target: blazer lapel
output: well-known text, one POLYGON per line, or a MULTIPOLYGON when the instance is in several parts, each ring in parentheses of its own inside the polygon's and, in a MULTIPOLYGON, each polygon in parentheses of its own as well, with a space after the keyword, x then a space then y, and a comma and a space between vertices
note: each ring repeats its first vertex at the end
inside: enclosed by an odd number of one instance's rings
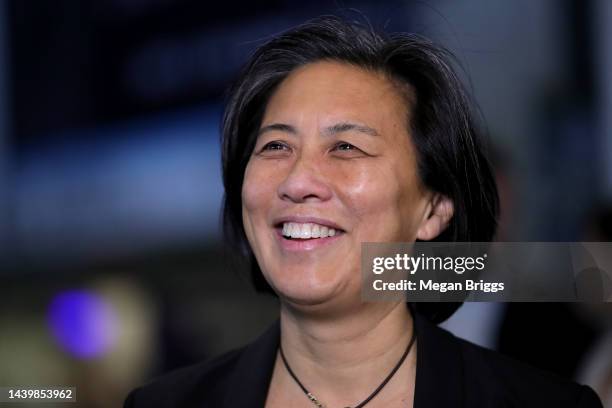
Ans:
POLYGON ((264 407, 268 390, 273 372, 276 354, 278 349, 280 338, 280 321, 276 320, 274 324, 270 327, 254 342, 248 345, 241 354, 225 391, 225 401, 224 406, 234 408, 243 408, 264 407))
POLYGON ((414 408, 436 408, 465 407, 463 364, 461 356, 461 350, 456 339, 449 333, 433 324, 415 312, 415 325, 417 332, 417 363, 414 408))

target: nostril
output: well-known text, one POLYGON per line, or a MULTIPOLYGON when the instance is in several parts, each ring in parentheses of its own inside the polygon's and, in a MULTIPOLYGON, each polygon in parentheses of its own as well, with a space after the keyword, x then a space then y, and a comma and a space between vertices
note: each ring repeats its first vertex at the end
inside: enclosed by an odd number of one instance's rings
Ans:
POLYGON ((318 201, 326 201, 332 197, 332 192, 330 187, 326 180, 320 174, 308 167, 307 169, 303 166, 296 166, 293 170, 278 187, 277 192, 278 196, 283 200, 295 203, 300 203, 318 201))
POLYGON ((311 195, 308 195, 304 197, 303 196, 303 201, 308 201, 310 199, 319 199, 319 197, 318 196, 314 194, 309 194, 311 195))

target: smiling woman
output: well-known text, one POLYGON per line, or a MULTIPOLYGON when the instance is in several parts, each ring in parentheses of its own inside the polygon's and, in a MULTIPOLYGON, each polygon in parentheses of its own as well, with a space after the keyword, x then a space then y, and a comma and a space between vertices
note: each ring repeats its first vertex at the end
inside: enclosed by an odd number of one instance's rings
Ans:
POLYGON ((297 69, 288 76, 269 99, 252 153, 245 170, 242 192, 242 214, 245 233, 266 280, 278 294, 294 303, 318 305, 327 313, 342 303, 348 312, 360 302, 360 242, 400 242, 434 238, 452 216, 452 203, 448 198, 427 191, 418 178, 416 157, 406 122, 409 113, 404 98, 395 85, 381 74, 367 71, 345 63, 322 61, 309 64, 297 69), (431 227, 433 221, 429 214, 438 211, 442 221, 431 227), (319 237, 312 237, 312 231, 319 232, 319 237), (320 236, 321 230, 327 231, 325 238, 320 236))
POLYGON ((255 287, 273 292, 280 299, 280 319, 254 343, 209 362, 176 372, 131 393, 125 407, 410 407, 599 407, 598 399, 590 389, 525 366, 452 336, 434 324, 448 317, 458 305, 388 302, 365 302, 361 297, 360 251, 362 242, 467 241, 491 241, 495 232, 498 203, 495 181, 484 153, 467 98, 445 52, 420 36, 403 34, 389 36, 336 18, 325 17, 306 23, 271 40, 256 51, 231 92, 223 122, 223 171, 225 191, 224 223, 227 239, 250 260, 255 287))

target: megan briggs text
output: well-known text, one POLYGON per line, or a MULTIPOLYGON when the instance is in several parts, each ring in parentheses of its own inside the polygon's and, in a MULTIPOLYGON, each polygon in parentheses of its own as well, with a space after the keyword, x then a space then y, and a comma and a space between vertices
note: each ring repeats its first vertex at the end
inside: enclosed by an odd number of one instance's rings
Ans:
POLYGON ((379 291, 435 291, 443 293, 451 291, 478 291, 495 293, 504 290, 504 282, 486 282, 483 280, 476 281, 467 279, 465 282, 435 282, 432 280, 427 280, 421 279, 417 282, 405 279, 397 282, 385 282, 381 280, 375 280, 373 283, 374 290, 379 291))

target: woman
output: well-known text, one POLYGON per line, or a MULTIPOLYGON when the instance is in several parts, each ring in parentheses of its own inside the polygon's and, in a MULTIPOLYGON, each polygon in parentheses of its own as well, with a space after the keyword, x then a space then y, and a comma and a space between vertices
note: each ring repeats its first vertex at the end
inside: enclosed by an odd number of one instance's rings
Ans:
POLYGON ((449 316, 458 305, 439 304, 369 303, 361 300, 360 248, 362 242, 459 241, 490 241, 494 235, 498 208, 497 190, 474 125, 468 101, 446 53, 425 39, 414 35, 387 36, 329 16, 309 22, 271 40, 256 51, 232 91, 223 121, 223 173, 226 192, 224 218, 226 237, 251 259, 253 279, 258 289, 271 290, 280 298, 280 320, 255 342, 210 362, 176 372, 131 393, 125 407, 444 407, 556 406, 600 407, 593 390, 533 369, 456 338, 434 325, 449 316))

